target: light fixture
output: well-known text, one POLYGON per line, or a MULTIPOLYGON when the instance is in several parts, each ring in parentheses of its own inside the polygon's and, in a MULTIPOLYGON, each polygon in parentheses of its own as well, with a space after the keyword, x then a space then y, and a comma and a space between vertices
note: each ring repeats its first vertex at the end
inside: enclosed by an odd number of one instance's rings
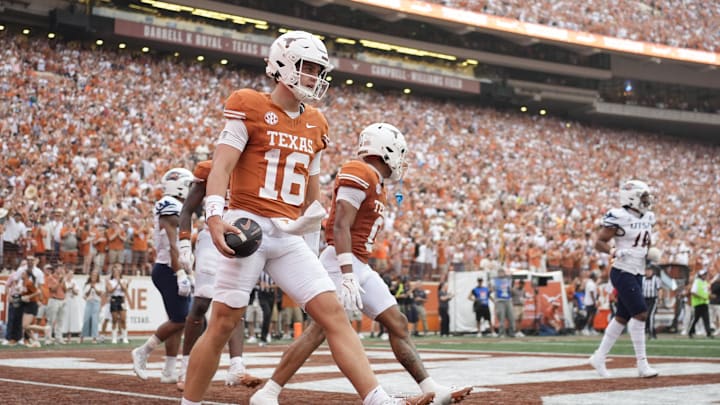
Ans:
POLYGON ((361 40, 359 41, 364 47, 387 51, 393 51, 399 53, 422 57, 426 56, 451 61, 456 61, 457 57, 450 55, 438 53, 390 44, 368 40, 361 40))
POLYGON ((50 39, 54 39, 56 36, 56 34, 52 32, 48 33, 47 37, 50 39))
POLYGON ((520 107, 520 111, 523 112, 527 112, 528 108, 527 107, 523 105, 523 106, 520 107))
POLYGON ((411 93, 411 89, 407 88, 405 88, 404 90, 403 88, 403 93, 405 94, 409 94, 411 93))
POLYGON ((200 55, 196 57, 197 61, 201 62, 204 61, 205 57, 204 59, 204 56, 200 55))
POLYGON ((220 62, 221 65, 226 65, 228 62, 228 60, 226 59, 222 59, 220 62))
POLYGON ((140 50, 145 53, 149 52, 149 48, 148 47, 144 47, 140 50))
POLYGON ((331 82, 333 79, 333 77, 328 75, 329 76, 326 76, 325 80, 329 82, 331 82))
POLYGON ((354 83, 352 79, 347 79, 345 82, 346 85, 352 85, 354 83))
POLYGON ((547 114, 547 111, 544 109, 540 109, 539 112, 540 115, 543 116, 547 114))
POLYGON ((102 39, 99 39, 95 41, 96 45, 98 46, 102 46, 104 42, 102 39))
POLYGON ((177 51, 173 53, 174 58, 175 57, 179 57, 180 53, 179 55, 179 51, 178 53, 177 51))
POLYGON ((5 26, 4 25, 0 25, 0 31, 1 31, 5 30, 5 26))
POLYGON ((29 35, 30 31, 30 30, 26 28, 22 30, 22 34, 27 35, 29 35))
POLYGON ((125 49, 127 45, 124 43, 119 43, 118 46, 121 49, 125 49))
POLYGON ((357 41, 352 39, 344 38, 340 37, 335 39, 335 42, 343 44, 347 44, 352 45, 356 44, 357 41))
POLYGON ((568 121, 566 124, 565 122, 565 127, 568 128, 572 127, 571 126, 571 125, 568 121))
POLYGON ((367 82, 365 86, 368 88, 371 88, 375 85, 371 82, 367 82))

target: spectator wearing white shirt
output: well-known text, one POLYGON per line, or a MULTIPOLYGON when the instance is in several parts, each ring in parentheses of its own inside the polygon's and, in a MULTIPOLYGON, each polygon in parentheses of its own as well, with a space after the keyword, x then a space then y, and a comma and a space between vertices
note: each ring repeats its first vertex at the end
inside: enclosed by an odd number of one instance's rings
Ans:
POLYGON ((2 234, 3 244, 3 264, 5 269, 13 269, 17 268, 19 262, 21 251, 21 243, 28 230, 27 226, 24 224, 21 213, 16 211, 7 220, 4 225, 4 230, 2 234))

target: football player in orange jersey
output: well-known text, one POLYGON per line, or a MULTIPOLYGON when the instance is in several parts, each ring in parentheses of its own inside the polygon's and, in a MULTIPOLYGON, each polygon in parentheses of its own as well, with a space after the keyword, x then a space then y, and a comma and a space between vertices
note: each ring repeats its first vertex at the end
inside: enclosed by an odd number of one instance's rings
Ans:
MULTIPOLYGON (((195 257, 193 257, 191 242, 192 215, 201 205, 206 193, 206 183, 213 161, 207 160, 198 163, 193 172, 194 179, 180 213, 179 224, 179 238, 178 245, 180 266, 190 274, 194 268, 194 287, 192 304, 185 322, 183 348, 183 357, 177 383, 178 390, 183 391, 190 352, 199 337, 203 333, 205 315, 208 311, 214 292, 217 262, 222 257, 215 247, 206 228, 199 232, 195 245, 195 257)), ((244 322, 240 321, 232 334, 228 344, 230 358, 230 368, 226 376, 226 385, 236 385, 241 384, 249 387, 253 387, 260 384, 262 380, 247 373, 242 358, 244 347, 244 322)))
MULTIPOLYGON (((438 384, 427 373, 408 332, 408 320, 398 308, 397 302, 378 273, 367 264, 377 234, 384 226, 384 212, 387 202, 384 180, 397 181, 402 178, 405 166, 406 143, 404 137, 396 127, 385 123, 374 123, 361 132, 358 152, 359 160, 351 160, 342 166, 335 179, 334 198, 326 228, 327 247, 319 257, 333 280, 345 308, 349 310, 357 308, 370 318, 376 320, 388 330, 395 357, 412 376, 425 393, 434 392, 436 396, 434 403, 447 404, 460 401, 471 392, 472 387, 454 389, 438 384)), ((276 404, 280 390, 311 354, 325 339, 322 328, 313 322, 301 337, 291 345, 276 368, 271 380, 251 397, 251 405, 276 404)))
MULTIPOLYGON (((296 227, 291 234, 279 223, 302 222, 302 215, 316 210, 320 193, 319 180, 321 153, 327 146, 328 123, 322 113, 302 102, 321 99, 329 85, 324 76, 332 69, 325 45, 310 33, 299 31, 292 31, 279 36, 270 47, 266 73, 277 82, 270 95, 244 89, 234 92, 226 102, 224 113, 226 120, 214 153, 212 169, 208 178, 205 207, 208 227, 215 246, 224 256, 218 263, 212 314, 206 331, 200 338, 191 352, 182 404, 199 404, 217 369, 222 349, 236 326, 243 317, 251 292, 263 270, 324 329, 333 357, 343 374, 348 377, 366 405, 389 404, 392 400, 378 383, 358 337, 349 322, 335 292, 335 286, 317 257, 302 237, 311 227, 296 227), (225 232, 241 233, 231 223, 240 217, 249 218, 259 224, 263 233, 261 247, 250 256, 238 258, 226 243, 224 237, 225 232), (230 190, 230 209, 222 216, 228 182, 230 190)), ((429 394, 411 403, 429 403, 435 395, 429 394)), ((322 216, 315 216, 318 230, 322 216)))

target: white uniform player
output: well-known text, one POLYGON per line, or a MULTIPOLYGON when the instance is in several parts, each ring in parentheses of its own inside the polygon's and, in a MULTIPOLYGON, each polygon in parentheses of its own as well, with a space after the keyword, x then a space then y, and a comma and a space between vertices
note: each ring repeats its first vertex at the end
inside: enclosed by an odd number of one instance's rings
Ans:
POLYGON ((654 377, 659 373, 649 366, 646 356, 645 341, 645 322, 647 318, 647 309, 643 293, 642 283, 648 250, 652 245, 652 228, 655 223, 655 216, 650 210, 652 199, 648 185, 641 181, 631 180, 622 185, 619 193, 621 208, 612 209, 603 217, 603 227, 598 234, 595 246, 600 252, 608 253, 615 259, 610 274, 610 279, 618 294, 616 315, 605 330, 601 344, 594 354, 590 357, 589 362, 603 378, 610 376, 605 365, 606 357, 615 342, 627 325, 637 359, 638 375, 643 378, 654 377), (615 247, 610 244, 614 239, 615 247))

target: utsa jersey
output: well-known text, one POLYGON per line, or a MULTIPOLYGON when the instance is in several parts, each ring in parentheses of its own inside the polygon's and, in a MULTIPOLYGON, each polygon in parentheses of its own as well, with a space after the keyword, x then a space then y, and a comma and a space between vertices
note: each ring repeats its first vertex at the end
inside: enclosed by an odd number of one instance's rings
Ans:
POLYGON ((166 231, 160 227, 160 217, 165 216, 170 216, 174 215, 179 216, 182 208, 182 202, 174 197, 170 196, 164 196, 154 205, 154 241, 157 253, 155 263, 167 264, 168 266, 171 262, 170 245, 166 231))
MULTIPOLYGON (((352 252, 362 263, 367 263, 373 247, 374 241, 378 231, 382 229, 384 222, 384 211, 386 203, 386 193, 379 173, 371 166, 363 161, 354 160, 344 164, 337 174, 334 187, 334 194, 337 195, 339 187, 349 187, 364 190, 365 196, 358 210, 355 221, 351 227, 352 252)), ((334 245, 333 229, 337 202, 333 201, 326 227, 326 238, 328 245, 334 245)))
MULTIPOLYGON (((307 106, 298 117, 292 118, 283 110, 272 102, 270 95, 249 89, 242 89, 233 93, 226 102, 224 113, 225 118, 229 120, 242 120, 247 130, 248 138, 243 151, 231 175, 230 184, 230 209, 243 209, 268 218, 282 217, 296 219, 300 216, 310 172, 310 164, 318 153, 327 147, 328 125, 326 119, 317 109, 307 106)), ((223 143, 224 132, 219 143, 223 143)))
POLYGON ((640 217, 624 208, 616 208, 610 210, 603 218, 603 226, 616 228, 615 241, 615 247, 616 251, 624 250, 629 252, 616 258, 613 267, 635 274, 643 274, 646 266, 646 258, 648 250, 652 245, 652 228, 655 223, 655 217, 653 212, 647 212, 640 217))

